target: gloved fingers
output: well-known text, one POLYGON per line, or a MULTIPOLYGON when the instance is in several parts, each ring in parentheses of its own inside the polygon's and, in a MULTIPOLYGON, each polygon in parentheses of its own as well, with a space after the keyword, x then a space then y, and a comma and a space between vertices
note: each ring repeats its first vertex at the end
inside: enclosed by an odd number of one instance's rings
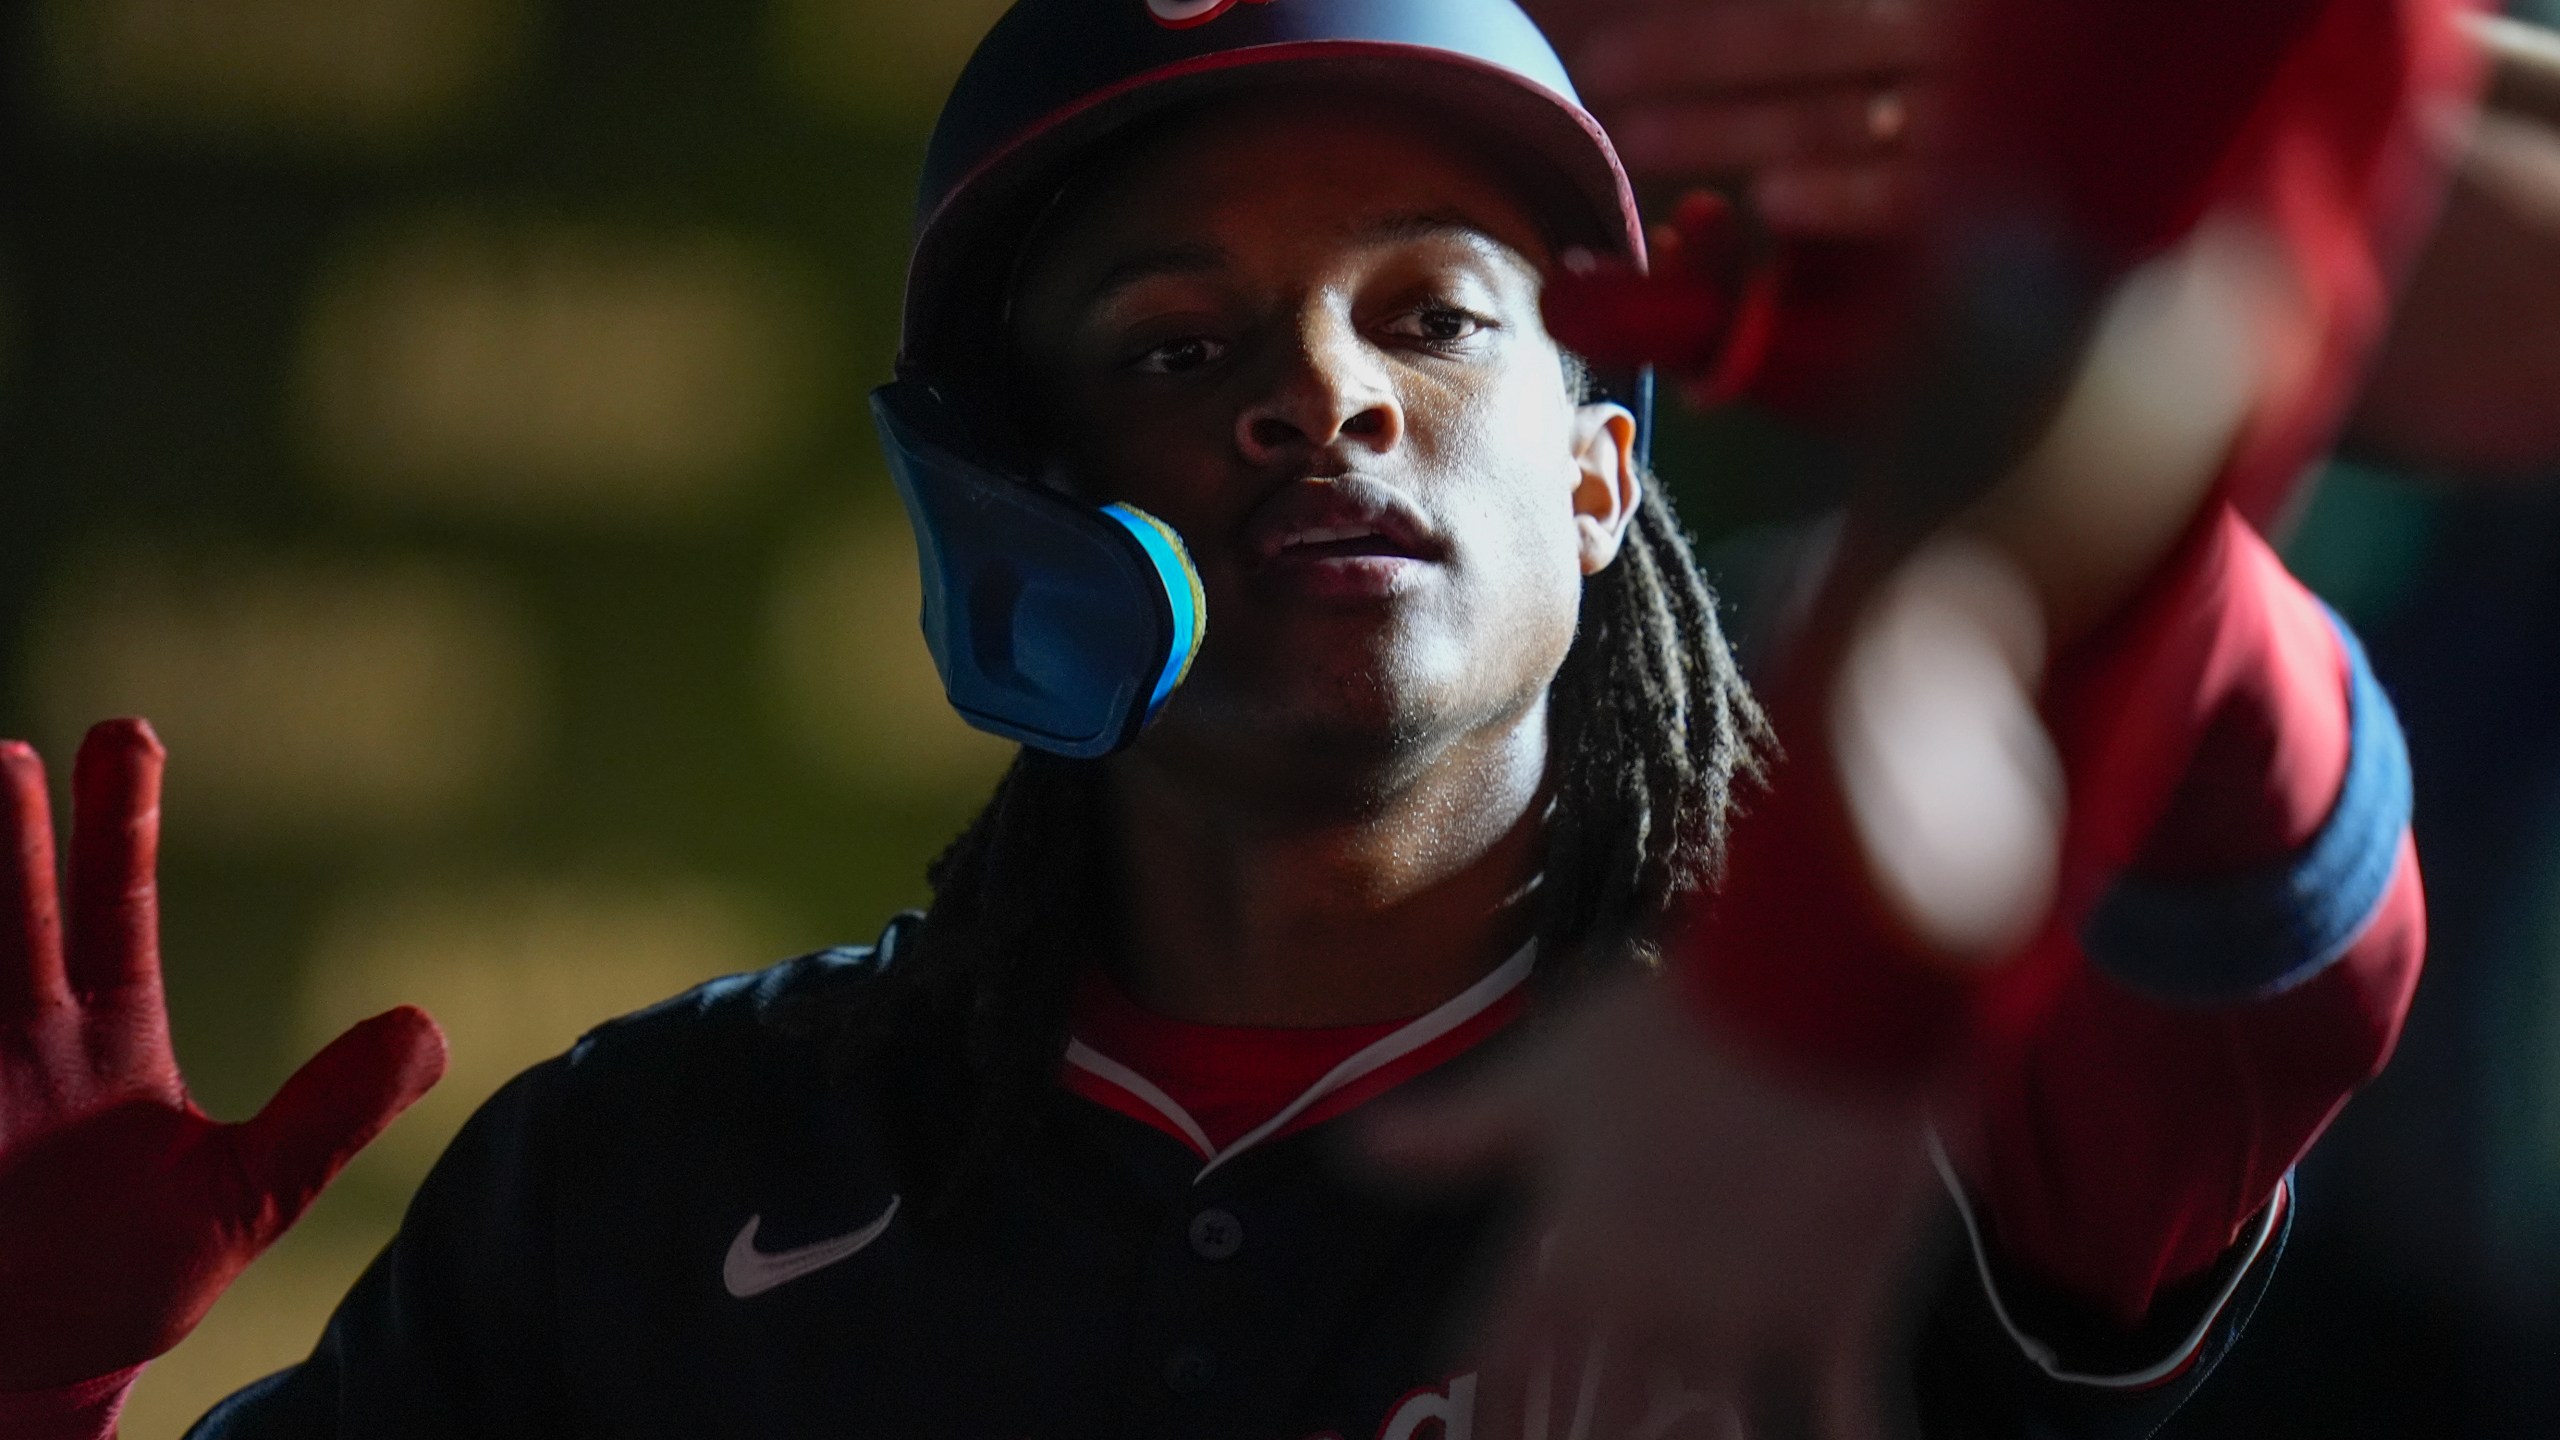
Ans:
POLYGON ((1757 213, 1773 234, 1800 239, 1854 239, 1896 237, 1914 230, 1921 212, 1923 178, 1907 159, 1888 156, 1840 163, 1793 164, 1770 168, 1754 178, 1751 195, 1757 213))
POLYGON ((55 848, 44 766, 34 749, 20 741, 0 742, 0 1017, 68 1001, 61 948, 55 848))
POLYGON ((1629 1440, 1768 1440, 1745 1427, 1743 1411, 1742 1350, 1729 1336, 1720 1345, 1713 1337, 1716 1332, 1680 1330, 1654 1334, 1635 1356, 1642 1380, 1643 1416, 1627 1432, 1629 1440))
POLYGON ((79 749, 73 775, 73 827, 69 862, 67 961, 72 989, 83 997, 158 991, 159 979, 156 870, 165 751, 146 721, 120 718, 92 727, 79 749))
POLYGON ((1660 6, 1593 22, 1565 56, 1579 91, 1615 125, 1614 106, 1645 98, 1773 88, 1905 73, 1936 63, 1941 37, 1927 6, 1911 0, 1875 0, 1856 6, 1807 6, 1795 0, 1736 0, 1716 5, 1660 6))
POLYGON ((1735 310, 1735 300, 1715 279, 1668 268, 1647 275, 1623 265, 1557 273, 1548 284, 1542 307, 1547 328, 1559 344, 1601 366, 1661 365, 1677 373, 1705 370, 1714 364, 1723 346, 1735 310))
POLYGON ((1693 1345, 1664 1345, 1665 1336, 1642 1342, 1597 1323, 1563 1323, 1548 1334, 1516 1374, 1488 1369, 1485 1396, 1495 1404, 1477 1434, 1548 1437, 1552 1440, 1746 1440, 1730 1377, 1720 1367, 1723 1357, 1698 1354, 1693 1345))
POLYGON ((1910 132, 1909 98, 1901 86, 1863 81, 1773 95, 1683 98, 1627 106, 1609 129, 1631 174, 1646 179, 1693 181, 1722 174, 1757 172, 1773 167, 1872 160, 1901 149, 1910 132))
POLYGON ((1490 1307, 1475 1355, 1478 1377, 1475 1433, 1497 1436, 1560 1437, 1596 1435, 1591 1423, 1599 1395, 1598 1382, 1607 1359, 1607 1337, 1596 1327, 1565 1319, 1555 1300, 1535 1278, 1516 1278, 1498 1303, 1490 1307))
POLYGON ((270 1238, 290 1225, 348 1161, 443 1076, 447 1055, 442 1031, 424 1011, 406 1005, 365 1020, 342 1034, 298 1070, 256 1116, 233 1129, 242 1169, 266 1202, 270 1238))
POLYGON ((1552 1421, 1554 1376, 1551 1356, 1541 1355, 1524 1371, 1477 1356, 1476 1381, 1473 1397, 1473 1432, 1497 1436, 1519 1435, 1541 1437, 1559 1434, 1552 1421))

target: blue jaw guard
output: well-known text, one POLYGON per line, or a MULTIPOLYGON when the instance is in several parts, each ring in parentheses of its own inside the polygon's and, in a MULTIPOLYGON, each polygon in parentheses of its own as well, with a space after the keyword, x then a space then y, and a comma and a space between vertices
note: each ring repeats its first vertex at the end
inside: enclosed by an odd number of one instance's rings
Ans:
POLYGON ((953 707, 974 727, 1041 750, 1078 760, 1105 756, 1132 743, 1187 673, 1205 633, 1205 608, 1197 575, 1180 538, 1157 518, 1128 505, 1092 506, 999 471, 976 458, 961 420, 938 392, 919 382, 902 380, 874 391, 871 404, 888 465, 915 532, 923 587, 922 629, 953 707))

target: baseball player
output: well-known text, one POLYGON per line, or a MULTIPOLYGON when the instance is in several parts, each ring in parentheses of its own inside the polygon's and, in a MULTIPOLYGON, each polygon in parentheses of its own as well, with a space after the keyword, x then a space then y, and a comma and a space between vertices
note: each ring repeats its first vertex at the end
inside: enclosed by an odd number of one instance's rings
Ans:
MULTIPOLYGON (((1679 521, 1644 473, 1645 377, 1558 348, 1540 296, 1567 259, 1641 260, 1646 240, 1623 170, 1536 27, 1502 0, 1021 0, 960 78, 929 150, 899 376, 874 406, 923 561, 925 630, 954 706, 1025 748, 980 816, 932 868, 933 902, 877 939, 713 983, 596 1032, 502 1090, 464 1130, 305 1361, 218 1406, 200 1437, 698 1435, 1414 1437, 1873 1432, 1899 1407, 1929 1435, 2148 1435, 2205 1376, 2267 1281, 2289 1213, 2288 1168, 2389 1048, 2416 972, 2422 928, 2398 732, 2354 645, 2228 508, 2207 500, 2100 619, 2057 633, 2050 720, 2074 785, 2164 673, 2179 722, 2147 806, 2074 810, 2056 883, 2090 923, 2042 927, 2016 983, 1891 968, 1921 951, 1837 817, 1782 675, 1772 729, 1738 676, 1679 521), (1933 1123, 1966 1238, 1936 1264, 1907 1238, 1933 1123), (1527 1161, 1526 1185, 1390 1186, 1376 1162, 1455 1178, 1504 1153, 1527 1161), (1881 1319, 1906 1281, 1919 1318, 1898 1348, 1881 1319)), ((150 881, 162 754, 139 722, 108 723, 82 747, 60 903, 40 762, 20 745, 0 762, 0 1431, 57 1440, 110 1434, 124 1388, 442 1067, 432 1022, 398 1010, 342 1036, 245 1125, 215 1126, 187 1103, 161 1015, 150 881)))

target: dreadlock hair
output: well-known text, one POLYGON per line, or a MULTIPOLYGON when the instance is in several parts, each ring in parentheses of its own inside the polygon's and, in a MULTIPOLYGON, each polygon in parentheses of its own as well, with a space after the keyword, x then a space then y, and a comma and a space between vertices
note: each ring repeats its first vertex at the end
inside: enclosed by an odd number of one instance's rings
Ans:
MULTIPOLYGON (((1719 623, 1717 603, 1667 496, 1649 486, 1615 563, 1585 581, 1576 634, 1549 691, 1550 795, 1537 930, 1540 988, 1550 990, 1652 956, 1645 940, 1679 899, 1714 877, 1736 789, 1757 779, 1770 736, 1719 623)), ((933 1034, 947 1064, 957 1050, 959 1093, 974 1122, 928 1162, 946 1201, 994 1164, 1035 1124, 1064 1054, 1072 993, 1081 973, 1117 942, 1117 897, 1102 764, 1021 750, 981 812, 927 870, 933 900, 884 965, 859 980, 859 1003, 838 1009, 838 1034, 855 1046, 933 1034)))

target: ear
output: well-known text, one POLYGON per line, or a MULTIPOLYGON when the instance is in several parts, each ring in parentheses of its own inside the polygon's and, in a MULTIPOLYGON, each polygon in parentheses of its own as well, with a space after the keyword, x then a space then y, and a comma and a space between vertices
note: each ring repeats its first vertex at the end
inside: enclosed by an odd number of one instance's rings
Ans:
POLYGON ((1635 457, 1636 422, 1629 409, 1608 401, 1578 405, 1574 421, 1573 448, 1578 477, 1573 497, 1581 568, 1586 576, 1599 573, 1613 562, 1643 498, 1644 479, 1635 457))

